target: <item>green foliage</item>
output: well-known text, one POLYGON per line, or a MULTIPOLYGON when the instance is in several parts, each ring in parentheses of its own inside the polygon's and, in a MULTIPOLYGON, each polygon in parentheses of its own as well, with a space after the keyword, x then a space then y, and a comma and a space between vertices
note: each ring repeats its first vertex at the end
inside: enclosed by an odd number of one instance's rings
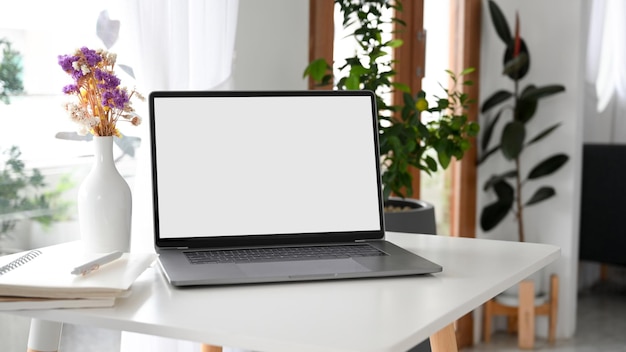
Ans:
POLYGON ((28 172, 21 158, 21 152, 17 146, 13 146, 2 154, 7 156, 3 166, 0 170, 0 238, 9 234, 19 221, 30 218, 44 225, 49 225, 54 221, 62 219, 67 212, 71 204, 61 200, 61 194, 75 186, 67 175, 61 181, 54 190, 48 192, 44 191, 46 187, 45 178, 37 168, 28 172))
POLYGON ((489 0, 489 9, 494 27, 499 37, 504 43, 506 47, 503 73, 513 80, 514 91, 500 90, 496 91, 483 102, 481 112, 487 116, 481 142, 481 155, 479 159, 479 165, 499 151, 508 160, 515 163, 514 169, 501 174, 492 175, 484 186, 484 190, 495 193, 496 201, 484 207, 481 213, 480 222, 481 228, 485 231, 493 230, 511 211, 515 214, 518 226, 519 241, 524 241, 523 224, 523 207, 539 203, 556 195, 554 188, 550 186, 541 186, 525 203, 522 198, 522 186, 529 181, 549 176, 561 168, 570 158, 564 154, 558 154, 548 157, 532 168, 527 177, 522 177, 520 171, 521 157, 524 149, 543 140, 559 127, 560 123, 548 127, 527 141, 526 126, 535 116, 539 100, 566 91, 563 85, 548 85, 540 87, 530 84, 519 92, 520 80, 525 77, 530 68, 530 57, 527 46, 521 37, 511 35, 507 21, 499 7, 493 0, 489 0), (497 145, 490 147, 496 124, 505 123, 497 145), (503 114, 510 109, 511 120, 505 122, 501 120, 503 114), (519 53, 515 54, 516 39, 518 41, 519 53))
POLYGON ((304 76, 312 78, 318 85, 325 86, 333 82, 337 90, 369 90, 375 92, 379 123, 379 143, 382 160, 382 174, 383 189, 385 200, 392 194, 408 198, 413 194, 410 166, 430 173, 447 168, 453 159, 461 159, 470 146, 469 138, 477 136, 479 128, 477 123, 468 120, 466 111, 472 102, 466 94, 462 92, 462 85, 472 85, 470 80, 459 81, 464 76, 474 71, 470 68, 458 74, 447 71, 453 83, 452 87, 447 89, 442 86, 442 97, 435 96, 435 106, 428 106, 424 90, 414 95, 407 85, 393 80, 396 73, 393 68, 394 61, 391 56, 392 50, 402 45, 403 41, 396 39, 384 40, 384 28, 394 23, 403 26, 403 22, 397 18, 385 19, 383 15, 384 10, 393 9, 403 11, 400 1, 378 0, 335 0, 335 4, 339 5, 342 11, 344 28, 355 25, 355 29, 351 36, 357 42, 359 50, 339 63, 339 77, 333 77, 332 64, 322 59, 316 59, 309 64, 304 71, 304 76), (383 98, 394 91, 404 92, 402 101, 391 105, 383 98), (419 117, 423 111, 436 115, 437 119, 424 123, 419 117))
POLYGON ((0 55, 0 100, 7 104, 11 103, 10 102, 9 96, 20 93, 23 91, 21 57, 20 53, 12 49, 12 43, 6 39, 0 39, 0 47, 2 51, 0 55))

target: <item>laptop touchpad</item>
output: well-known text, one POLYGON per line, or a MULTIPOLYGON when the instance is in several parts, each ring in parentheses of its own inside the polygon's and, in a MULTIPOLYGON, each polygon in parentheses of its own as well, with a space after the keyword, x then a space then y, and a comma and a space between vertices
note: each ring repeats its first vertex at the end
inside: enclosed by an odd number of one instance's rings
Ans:
POLYGON ((328 260, 308 260, 298 261, 237 264, 237 265, 247 276, 256 277, 294 276, 327 275, 342 274, 356 272, 367 272, 371 270, 351 259, 332 259, 328 260))

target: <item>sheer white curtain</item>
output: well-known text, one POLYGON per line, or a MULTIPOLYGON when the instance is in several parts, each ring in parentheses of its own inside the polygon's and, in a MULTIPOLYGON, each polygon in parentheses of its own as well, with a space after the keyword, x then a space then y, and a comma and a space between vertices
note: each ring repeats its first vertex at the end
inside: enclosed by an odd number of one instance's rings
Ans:
POLYGON ((586 98, 585 107, 585 140, 590 142, 617 143, 626 143, 626 64, 626 35, 626 2, 622 0, 594 0, 590 5, 589 33, 587 47, 586 98))
MULTIPOLYGON (((110 17, 121 21, 119 42, 114 48, 118 54, 118 62, 127 64, 133 68, 138 90, 146 95, 155 90, 202 90, 230 88, 238 6, 238 0, 122 0, 109 4, 110 17)), ((133 231, 132 250, 151 250, 153 246, 153 229, 148 122, 147 104, 142 104, 145 110, 139 112, 144 119, 141 130, 142 145, 138 153, 138 167, 133 189, 133 231)), ((170 352, 197 352, 201 350, 197 343, 123 332, 121 351, 144 350, 170 352)), ((181 123, 186 123, 181 115, 181 123)))

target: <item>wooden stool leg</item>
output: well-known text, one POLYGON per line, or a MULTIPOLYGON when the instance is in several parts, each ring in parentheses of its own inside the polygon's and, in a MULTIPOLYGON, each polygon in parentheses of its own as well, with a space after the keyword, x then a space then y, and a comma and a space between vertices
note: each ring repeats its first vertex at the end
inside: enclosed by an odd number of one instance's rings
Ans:
POLYGON ((483 331, 483 338, 485 343, 489 343, 490 341, 491 334, 492 330, 493 308, 493 306, 494 302, 492 298, 491 300, 487 301, 485 305, 484 313, 484 317, 483 322, 484 320, 483 331))
POLYGON ((557 274, 552 274, 550 280, 550 299, 549 322, 548 342, 554 345, 556 338, 556 329, 558 308, 559 286, 559 282, 557 274))
POLYGON ((201 352, 222 352, 222 347, 220 346, 215 346, 206 344, 202 344, 201 347, 201 352))
POLYGON ((455 331, 454 324, 450 324, 445 327, 430 337, 431 349, 432 352, 458 352, 458 349, 456 341, 456 336, 455 331))
POLYGON ((535 337, 535 318, 534 295, 534 283, 530 280, 524 280, 519 285, 519 296, 518 319, 518 345, 520 349, 533 349, 535 337))
POLYGON ((507 331, 509 334, 513 334, 517 333, 518 329, 518 319, 517 315, 508 315, 507 318, 507 331))

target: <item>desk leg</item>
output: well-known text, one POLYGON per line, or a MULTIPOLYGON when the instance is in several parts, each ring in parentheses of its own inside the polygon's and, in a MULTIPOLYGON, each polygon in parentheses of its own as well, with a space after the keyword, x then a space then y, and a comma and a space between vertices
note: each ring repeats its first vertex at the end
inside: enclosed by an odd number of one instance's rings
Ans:
POLYGON ((519 295, 518 318, 518 347, 521 349, 533 349, 535 341, 535 321, 534 282, 531 280, 524 280, 519 285, 519 295))
POLYGON ((205 344, 202 344, 201 347, 201 352, 222 352, 222 350, 223 350, 221 346, 217 346, 205 344))
POLYGON ((63 323, 47 321, 33 318, 31 322, 29 335, 27 352, 54 352, 58 351, 63 323))
POLYGON ((454 324, 452 323, 439 331, 430 337, 431 348, 432 352, 458 352, 454 324))

